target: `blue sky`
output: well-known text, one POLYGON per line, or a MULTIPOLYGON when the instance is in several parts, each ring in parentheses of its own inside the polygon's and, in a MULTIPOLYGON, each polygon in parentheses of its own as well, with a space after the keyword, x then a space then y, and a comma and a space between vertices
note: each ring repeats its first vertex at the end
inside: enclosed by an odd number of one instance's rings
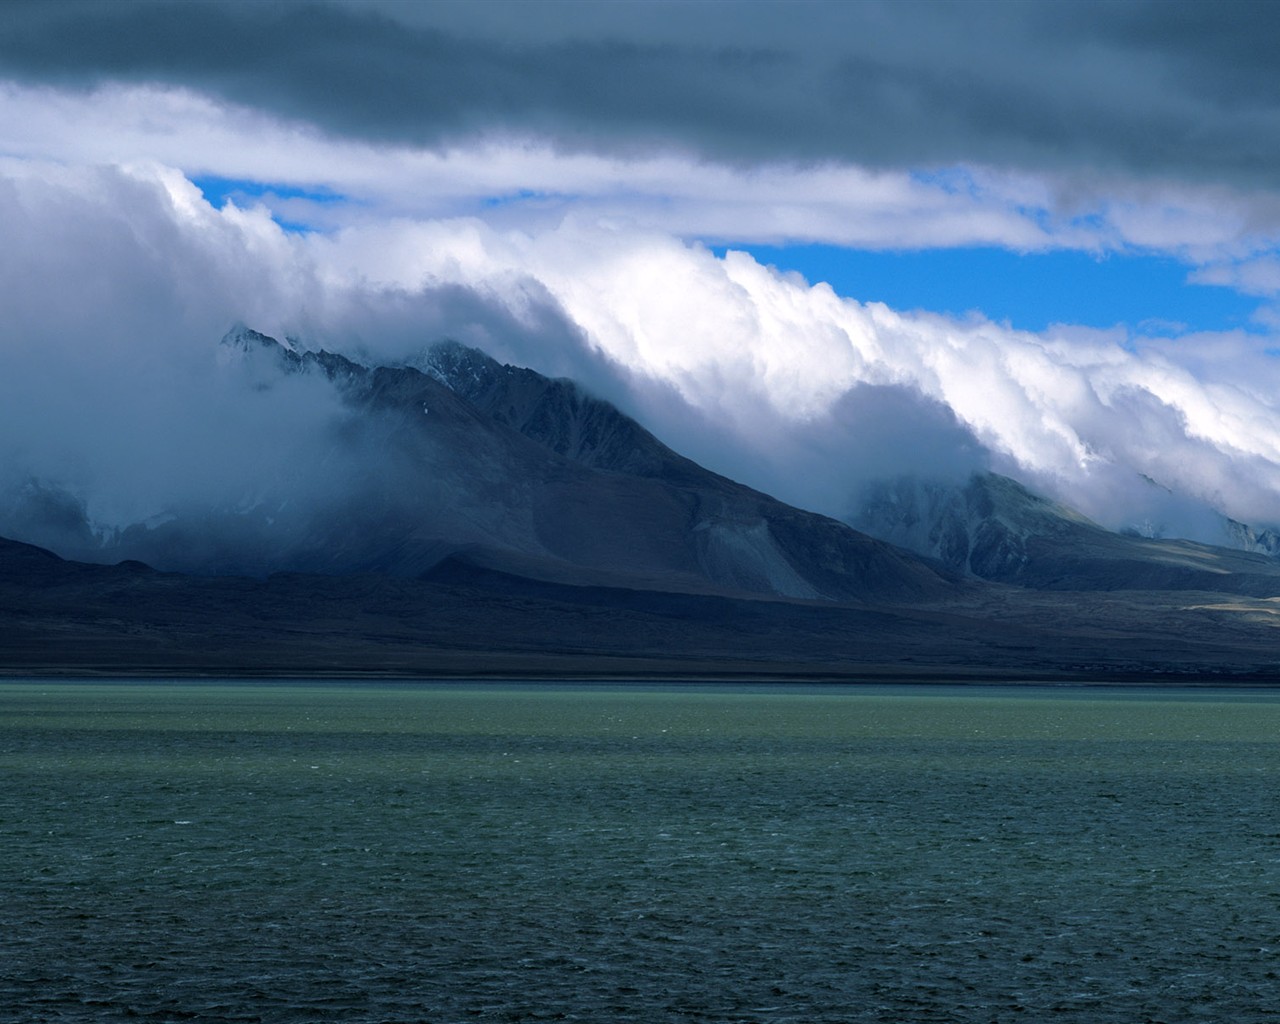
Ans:
POLYGON ((1101 328, 1122 325, 1136 332, 1162 335, 1247 328, 1259 301, 1227 287, 1188 283, 1189 267, 1168 256, 1117 254, 1102 256, 1076 251, 1025 253, 991 247, 894 251, 868 251, 828 245, 745 245, 713 248, 720 255, 728 248, 741 248, 763 263, 802 274, 810 283, 827 282, 839 295, 883 303, 900 310, 922 310, 962 317, 973 311, 1021 330, 1042 331, 1056 323, 1101 328))
POLYGON ((317 229, 315 224, 305 215, 316 207, 335 207, 350 204, 350 198, 326 188, 317 188, 295 183, 259 181, 210 175, 193 175, 190 179, 212 206, 220 208, 229 200, 242 208, 261 204, 271 209, 273 220, 287 232, 304 234, 317 229), (296 208, 303 216, 291 217, 287 211, 296 208))
POLYGON ((221 177, 212 175, 192 175, 190 179, 212 205, 219 207, 230 198, 240 204, 268 198, 283 199, 301 199, 320 204, 347 202, 348 198, 324 188, 308 188, 302 185, 282 182, 257 181, 250 179, 221 177))

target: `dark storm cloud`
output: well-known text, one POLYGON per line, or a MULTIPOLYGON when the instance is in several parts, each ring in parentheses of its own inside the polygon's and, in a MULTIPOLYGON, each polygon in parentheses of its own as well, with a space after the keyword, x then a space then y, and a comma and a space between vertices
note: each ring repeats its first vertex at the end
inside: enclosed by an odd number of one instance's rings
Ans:
POLYGON ((261 5, 147 4, 113 6, 94 4, 16 5, 0 23, 0 69, 25 79, 64 85, 94 85, 111 80, 192 86, 240 103, 313 122, 332 133, 380 141, 430 143, 488 129, 546 133, 570 140, 604 131, 618 139, 708 136, 711 149, 730 147, 752 133, 757 108, 770 100, 765 78, 795 58, 763 53, 692 51, 608 41, 527 47, 453 35, 427 27, 408 27, 380 14, 316 4, 261 5))
POLYGON ((313 124, 330 133, 374 141, 434 144, 481 131, 541 134, 564 146, 621 150, 662 145, 735 161, 845 159, 876 164, 932 164, 959 161, 1162 175, 1270 186, 1280 165, 1280 74, 1270 46, 1280 35, 1280 5, 1175 3, 596 4, 10 3, 0 13, 0 71, 24 81, 85 88, 112 80, 182 85, 313 124))

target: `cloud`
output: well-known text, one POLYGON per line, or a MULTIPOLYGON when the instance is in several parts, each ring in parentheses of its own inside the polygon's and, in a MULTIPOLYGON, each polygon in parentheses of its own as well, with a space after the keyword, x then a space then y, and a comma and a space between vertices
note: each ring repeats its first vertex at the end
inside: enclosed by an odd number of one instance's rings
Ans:
MULTIPOLYGON (((0 220, 7 228, 0 256, 0 533, 50 545, 66 554, 93 558, 97 543, 134 524, 156 523, 177 512, 202 515, 244 512, 269 499, 276 505, 323 508, 354 500, 360 488, 379 487, 391 455, 368 443, 328 383, 313 377, 265 376, 217 342, 237 319, 275 333, 308 332, 312 341, 355 349, 363 338, 375 338, 381 354, 417 352, 442 336, 454 335, 502 352, 507 340, 567 351, 575 331, 534 288, 522 304, 511 287, 500 305, 457 284, 406 294, 327 282, 300 239, 281 230, 265 213, 212 208, 183 176, 163 167, 77 169, 9 164, 0 178, 0 220)), ((179 550, 165 564, 182 564, 179 550)))
POLYGON ((345 407, 327 382, 313 375, 282 376, 217 341, 234 321, 244 320, 280 337, 302 333, 310 346, 327 346, 375 361, 410 359, 442 337, 455 337, 520 363, 535 349, 544 368, 616 388, 619 371, 586 353, 582 335, 537 282, 514 275, 501 281, 502 298, 455 281, 411 290, 367 286, 358 276, 342 280, 312 255, 307 239, 284 232, 263 211, 214 210, 185 177, 165 167, 69 168, 8 162, 0 175, 0 214, 9 244, 0 253, 0 532, 80 558, 138 557, 164 568, 239 571, 283 564, 324 566, 323 553, 362 550, 341 537, 353 515, 376 525, 398 516, 424 533, 476 540, 499 509, 464 459, 436 461, 427 449, 406 454, 384 443, 378 423, 345 407), (175 535, 162 529, 175 518, 202 527, 175 535))
POLYGON ((831 164, 738 167, 661 154, 627 157, 557 151, 545 141, 481 140, 443 151, 372 145, 327 137, 305 124, 282 122, 257 111, 227 106, 188 91, 110 84, 87 94, 0 84, 0 136, 6 139, 8 173, 25 178, 64 166, 156 164, 178 168, 197 181, 214 178, 214 195, 230 194, 244 214, 330 233, 352 226, 470 217, 500 229, 544 235, 568 219, 731 245, 810 242, 890 250, 994 246, 1022 252, 1073 249, 1097 255, 1160 252, 1186 265, 1191 283, 1219 284, 1254 293, 1280 242, 1280 205, 1263 193, 1241 193, 1216 186, 1162 185, 1030 175, 979 168, 954 168, 926 173, 831 164))
POLYGON ((584 14, 581 4, 462 4, 9 3, 0 33, 0 70, 29 83, 91 88, 110 81, 185 88, 365 143, 441 148, 481 134, 545 138, 558 149, 626 154, 657 148, 732 163, 831 161, 879 167, 982 165, 1151 177, 1271 189, 1280 146, 1275 64, 1260 43, 1275 36, 1280 15, 1265 6, 1183 2, 1114 4, 811 3, 798 18, 788 5, 741 2, 709 4, 612 3, 584 14))
POLYGON ((1187 265, 1191 280, 1269 295, 1280 238, 1280 205, 1267 152, 1280 138, 1273 69, 1254 44, 1268 14, 1255 7, 1025 3, 1009 9, 987 5, 813 3, 796 19, 785 5, 729 2, 711 5, 618 3, 585 12, 580 4, 308 3, 272 5, 196 1, 188 3, 11 3, 0 27, 0 136, 10 157, 80 165, 157 162, 188 174, 246 181, 278 221, 324 231, 396 218, 478 217, 497 227, 542 234, 573 216, 727 245, 817 242, 871 249, 998 246, 1022 252, 1069 248, 1098 254, 1161 253, 1187 265))
POLYGON ((1024 186, 1006 178, 960 189, 954 175, 928 180, 904 171, 869 171, 855 166, 779 163, 743 168, 672 154, 613 155, 559 152, 543 138, 482 138, 447 148, 381 147, 327 137, 302 123, 280 121, 244 107, 227 106, 186 90, 106 85, 87 94, 0 84, 0 123, 7 152, 14 158, 80 164, 129 163, 144 159, 183 169, 189 176, 267 183, 254 188, 264 206, 322 229, 397 216, 430 217, 469 215, 507 226, 549 227, 568 215, 620 221, 708 239, 775 241, 814 239, 875 247, 992 244, 1031 249, 1063 245, 1096 246, 1096 238, 1064 224, 1047 231, 1040 214, 1028 212, 1024 186), (293 194, 287 203, 272 200, 273 185, 293 194), (326 193, 323 202, 307 202, 307 191, 326 193))
POLYGON ((901 313, 762 266, 734 245, 812 241, 876 249, 997 246, 1023 252, 1068 248, 1097 254, 1164 253, 1187 267, 1189 282, 1274 299, 1280 246, 1280 101, 1269 43, 1280 15, 1258 5, 811 3, 800 18, 789 4, 579 3, 14 3, 0 20, 0 310, 0 489, 69 536, 85 523, 118 528, 182 503, 237 504, 282 481, 316 499, 327 481, 290 475, 333 441, 336 404, 314 381, 257 391, 211 355, 213 343, 233 320, 377 359, 410 360, 422 345, 449 335, 511 361, 583 380, 701 462, 795 502, 839 515, 852 488, 869 476, 1001 468, 1117 527, 1151 516, 1202 532, 1208 505, 1253 522, 1275 522, 1280 483, 1276 310, 1264 305, 1246 330, 1192 335, 1153 319, 1135 334, 1061 328, 1030 334, 984 320, 901 313), (245 184, 231 203, 213 209, 189 180, 211 176, 245 184))
POLYGON ((340 275, 359 272, 372 282, 405 289, 463 280, 501 301, 505 282, 522 275, 535 278, 598 352, 631 375, 630 405, 671 442, 713 467, 820 511, 838 512, 846 485, 893 462, 900 472, 926 472, 948 462, 1004 468, 1112 526, 1125 526, 1154 506, 1144 474, 1198 508, 1208 504, 1244 519, 1271 522, 1280 488, 1280 434, 1275 415, 1275 362, 1258 338, 1239 332, 1179 341, 1064 329, 1040 334, 1016 331, 978 317, 960 321, 852 301, 731 251, 723 258, 669 236, 570 222, 541 235, 498 231, 478 221, 464 220, 351 230, 315 243, 316 258, 340 275), (646 409, 638 380, 668 390, 720 432, 701 433, 660 407, 646 409), (908 414, 868 418, 861 430, 847 417, 863 402, 891 393, 908 414), (947 415, 921 437, 903 426, 931 407, 947 415))
POLYGON ((31 484, 68 489, 86 501, 89 517, 107 527, 149 518, 176 501, 217 502, 282 470, 295 440, 318 428, 334 410, 304 388, 284 388, 269 400, 214 372, 214 341, 226 330, 231 309, 265 318, 297 284, 293 273, 279 269, 295 264, 295 246, 267 220, 233 211, 217 215, 180 175, 161 170, 72 171, 43 167, 0 179, 0 217, 6 225, 6 245, 0 255, 0 305, 5 311, 0 347, 0 485, 10 494, 31 484), (279 449, 262 440, 278 436, 279 449))
POLYGON ((374 360, 410 360, 425 346, 448 335, 549 374, 575 377, 635 415, 673 447, 718 470, 805 507, 844 515, 859 484, 870 477, 992 468, 1012 473, 1113 527, 1155 516, 1198 531, 1207 505, 1254 524, 1272 524, 1280 485, 1279 371, 1264 339, 1241 332, 1172 340, 1074 329, 1022 333, 977 317, 959 320, 858 303, 730 250, 724 257, 665 233, 571 218, 546 231, 503 230, 469 218, 365 224, 326 234, 291 236, 260 211, 212 208, 182 174, 154 165, 92 170, 10 162, 0 177, 0 212, 10 243, 0 255, 0 489, 8 503, 8 523, 59 522, 74 540, 78 502, 98 529, 118 529, 179 507, 236 508, 282 488, 313 503, 331 500, 347 484, 370 479, 369 450, 340 455, 345 412, 320 381, 301 379, 262 390, 233 365, 218 364, 215 341, 235 319, 374 360))
POLYGON ((1218 263, 1196 269, 1190 273, 1189 280, 1194 283, 1225 286, 1247 294, 1265 297, 1273 297, 1280 293, 1280 258, 1270 255, 1231 264, 1218 263))

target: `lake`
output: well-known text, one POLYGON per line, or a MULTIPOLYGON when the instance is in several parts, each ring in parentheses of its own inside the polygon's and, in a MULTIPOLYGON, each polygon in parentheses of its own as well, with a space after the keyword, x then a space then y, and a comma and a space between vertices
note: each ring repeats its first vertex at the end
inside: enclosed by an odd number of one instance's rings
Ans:
POLYGON ((672 685, 351 684, 13 681, 0 684, 0 1006, 13 1021, 423 1021, 1122 1022, 1268 1020, 1280 1004, 1280 695, 1269 691, 1043 688, 672 685))

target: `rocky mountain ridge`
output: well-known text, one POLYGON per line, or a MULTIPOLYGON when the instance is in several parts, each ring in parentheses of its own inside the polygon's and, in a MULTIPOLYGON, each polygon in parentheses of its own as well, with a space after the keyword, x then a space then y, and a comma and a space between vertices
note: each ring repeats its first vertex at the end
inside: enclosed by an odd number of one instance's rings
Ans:
POLYGON ((178 509, 154 523, 130 525, 88 554, 97 562, 132 558, 163 569, 206 574, 377 573, 418 577, 450 558, 523 577, 566 583, 811 600, 915 600, 950 592, 958 583, 947 572, 829 518, 792 508, 680 457, 628 416, 572 384, 501 364, 474 350, 447 343, 428 351, 426 367, 370 365, 238 326, 222 341, 222 361, 265 392, 301 374, 328 384, 339 399, 340 412, 326 436, 307 449, 323 465, 297 468, 307 487, 283 477, 247 501, 229 500, 223 507, 178 509))
POLYGON ((1159 591, 1199 590, 1267 597, 1280 595, 1280 562, 1265 554, 1180 540, 1168 540, 1111 532, 1068 507, 1038 495, 1012 479, 992 473, 980 473, 959 484, 906 478, 868 487, 858 510, 848 518, 856 528, 937 561, 966 576, 1035 589, 1090 591, 1136 590, 1159 591))
POLYGON ((1115 534, 1005 477, 977 475, 957 487, 899 480, 870 494, 856 521, 894 543, 787 505, 704 469, 670 449, 635 421, 570 381, 553 380, 451 343, 431 347, 414 366, 376 366, 241 328, 224 339, 223 359, 268 400, 289 381, 318 385, 333 399, 334 420, 308 452, 320 461, 321 491, 300 490, 287 478, 249 502, 171 512, 104 538, 88 529, 83 500, 50 487, 27 488, 25 521, 93 549, 91 565, 0 536, 0 673, 143 673, 577 676, 1060 680, 1175 679, 1269 682, 1280 678, 1274 633, 1280 623, 1280 563, 1261 554, 1115 534))

